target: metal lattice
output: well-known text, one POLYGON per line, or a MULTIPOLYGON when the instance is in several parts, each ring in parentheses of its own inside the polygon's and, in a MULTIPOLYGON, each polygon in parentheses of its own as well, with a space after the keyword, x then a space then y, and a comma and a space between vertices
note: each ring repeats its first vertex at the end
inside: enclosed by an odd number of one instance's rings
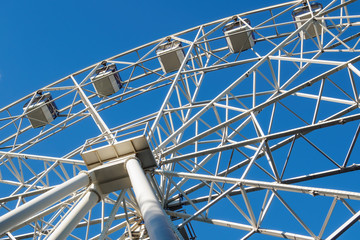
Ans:
MULTIPOLYGON (((359 230, 360 206, 360 188, 356 180, 360 170, 358 137, 360 130, 359 94, 360 64, 358 2, 351 0, 322 1, 322 6, 299 0, 242 13, 186 30, 119 54, 61 79, 0 109, 0 177, 1 195, 0 222, 20 206, 66 182, 88 169, 80 154, 85 151, 139 136, 146 138, 156 162, 156 168, 145 169, 147 177, 178 238, 189 239, 201 238, 215 225, 238 230, 238 238, 247 239, 265 239, 269 236, 290 239, 334 239, 359 230), (100 82, 99 73, 117 77, 109 80, 107 92, 100 82), (223 28, 232 24, 240 28, 224 35, 223 28), (234 46, 239 38, 243 44, 234 46), (51 95, 45 102, 45 94, 51 95)), ((75 239, 149 239, 135 195, 130 187, 103 195, 100 201, 78 222, 69 236, 75 239)), ((86 186, 74 190, 71 194, 53 202, 33 216, 20 221, 1 232, 3 239, 45 239, 61 224, 90 189, 86 186)))

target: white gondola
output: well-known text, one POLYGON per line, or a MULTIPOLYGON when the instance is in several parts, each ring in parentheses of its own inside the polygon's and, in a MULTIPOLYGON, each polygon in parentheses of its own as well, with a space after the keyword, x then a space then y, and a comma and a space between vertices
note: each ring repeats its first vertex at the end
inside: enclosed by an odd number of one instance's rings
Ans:
POLYGON ((253 47, 255 43, 254 39, 254 35, 252 31, 250 29, 250 22, 247 18, 242 21, 235 17, 233 22, 227 23, 223 29, 223 32, 226 38, 227 43, 229 48, 232 53, 236 53, 244 51, 249 49, 253 47))
MULTIPOLYGON (((309 7, 309 5, 302 6, 295 9, 292 14, 293 18, 296 22, 296 27, 299 28, 309 19, 313 17, 312 16, 317 14, 322 9, 322 5, 321 4, 316 2, 312 2, 309 7)), ((305 31, 301 31, 298 35, 304 39, 308 39, 313 38, 321 34, 321 26, 318 22, 309 24, 305 31)))
POLYGON ((118 72, 115 64, 111 64, 107 65, 104 62, 104 66, 96 70, 96 75, 92 77, 91 78, 92 83, 95 89, 95 90, 99 97, 108 96, 113 94, 120 90, 122 86, 121 78, 118 72))
POLYGON ((162 69, 165 73, 168 73, 179 70, 180 67, 185 58, 185 56, 184 52, 182 48, 181 42, 176 40, 172 41, 168 40, 169 41, 162 44, 157 48, 156 53, 159 59, 160 64, 162 69))
POLYGON ((24 105, 23 109, 25 112, 26 116, 29 120, 32 127, 35 128, 41 127, 46 125, 54 120, 58 115, 58 109, 55 103, 52 99, 51 93, 47 93, 43 94, 40 91, 32 100, 28 102, 24 105))

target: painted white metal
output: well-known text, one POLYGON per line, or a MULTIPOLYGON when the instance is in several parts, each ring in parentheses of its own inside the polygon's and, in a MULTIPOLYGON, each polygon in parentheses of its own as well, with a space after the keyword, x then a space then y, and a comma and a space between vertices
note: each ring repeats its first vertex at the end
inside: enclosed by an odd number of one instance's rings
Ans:
POLYGON ((114 73, 110 71, 111 72, 101 72, 96 76, 90 79, 93 81, 93 85, 96 91, 96 92, 100 97, 112 95, 113 94, 120 90, 120 89, 117 78, 114 74, 114 73))
POLYGON ((185 56, 180 42, 178 41, 169 41, 170 42, 166 42, 160 45, 156 52, 163 71, 166 73, 168 73, 179 70, 184 60, 185 56))
POLYGON ((329 236, 325 239, 328 240, 332 240, 336 239, 342 235, 345 231, 358 221, 359 221, 360 217, 360 211, 355 214, 342 225, 335 231, 329 236))
MULTIPOLYGON (((350 129, 360 121, 358 85, 360 57, 355 57, 360 51, 360 35, 354 26, 359 26, 359 15, 351 14, 353 8, 358 6, 355 0, 323 0, 323 11, 305 17, 307 21, 294 21, 291 16, 293 10, 307 1, 298 0, 237 14, 238 18, 251 20, 251 30, 255 37, 252 49, 240 54, 232 54, 227 45, 227 39, 220 30, 233 18, 228 17, 174 34, 171 38, 182 43, 187 54, 176 64, 182 70, 164 75, 155 50, 166 40, 166 37, 109 58, 107 63, 116 64, 124 79, 123 90, 101 100, 95 93, 91 79, 101 62, 55 82, 40 90, 54 92, 55 100, 61 102, 60 116, 41 130, 32 128, 24 119, 23 106, 36 92, 0 109, 0 184, 12 187, 11 193, 0 198, 0 211, 14 213, 17 206, 33 197, 55 189, 59 181, 66 181, 86 168, 83 161, 75 160, 87 146, 101 146, 105 142, 116 145, 116 141, 141 132, 146 136, 160 169, 153 172, 148 190, 157 193, 153 197, 171 216, 186 220, 180 226, 199 221, 216 225, 244 230, 243 239, 261 238, 260 234, 291 239, 323 239, 331 231, 329 238, 340 235, 357 220, 358 209, 351 203, 360 200, 355 181, 346 181, 348 191, 316 187, 316 181, 300 184, 305 181, 333 176, 341 178, 341 174, 359 171, 360 166, 355 156, 358 150, 359 129, 350 129), (28 153, 65 129, 83 126, 83 119, 92 117, 102 134, 89 140, 77 136, 83 144, 62 157, 48 157, 28 153), (286 195, 299 194, 308 199, 318 195, 334 200, 325 219, 318 219, 323 226, 319 234, 296 210, 302 203, 289 200, 286 195), (139 109, 139 117, 123 123, 116 105, 137 100, 141 94, 152 102, 158 99, 158 90, 165 98, 158 101, 159 110, 139 109), (286 228, 274 227, 268 222, 276 223, 279 217, 270 210, 276 197, 280 198, 288 214, 304 227, 306 235, 288 232, 286 228), (326 128, 327 138, 337 138, 335 127, 351 132, 335 146, 345 146, 345 156, 338 157, 342 151, 332 153, 321 137, 311 138, 326 128), (288 172, 294 162, 295 154, 301 148, 301 140, 324 159, 300 157, 305 173, 288 172), (337 221, 338 204, 344 204, 354 216, 344 223, 337 221), (223 212, 231 221, 217 219, 217 207, 224 202, 235 208, 233 212, 223 212), (119 124, 110 129, 100 115, 108 108, 119 124), (211 79, 211 71, 233 70, 231 77, 211 79), (324 161, 320 171, 311 167, 312 161, 324 161), (253 196, 266 195, 254 203, 253 196), (313 31, 310 39, 305 33, 306 29, 313 31), (333 224, 336 220, 340 228, 334 229, 333 224), (289 115, 294 118, 290 121, 286 120, 289 115), (252 174, 255 169, 262 174, 252 174), (207 88, 213 92, 207 96, 207 88), (263 202, 260 210, 257 202, 263 202), (174 210, 186 210, 186 214, 174 210), (255 212, 260 212, 258 219, 255 212)), ((140 218, 143 214, 132 191, 124 191, 123 202, 117 201, 119 182, 111 178, 123 170, 118 166, 107 172, 97 172, 107 187, 101 189, 110 194, 104 197, 100 213, 90 210, 88 217, 79 223, 68 217, 61 223, 73 221, 76 227, 85 227, 85 237, 72 233, 74 238, 96 239, 119 230, 124 233, 119 239, 146 235, 140 218), (105 213, 118 208, 127 220, 110 226, 114 213, 108 218, 105 213), (90 226, 96 224, 104 231, 92 234, 90 226)), ((64 201, 49 199, 52 205, 16 225, 7 228, 4 239, 27 237, 41 239, 54 227, 58 225, 67 208, 81 210, 74 202, 86 189, 82 189, 64 201)), ((109 164, 120 156, 115 150, 108 160, 100 151, 85 159, 90 166, 109 164)), ((70 228, 64 226, 63 230, 69 234, 70 228)))
MULTIPOLYGON (((238 229, 247 231, 251 232, 254 228, 250 225, 242 224, 235 222, 209 218, 203 219, 205 218, 195 217, 194 219, 198 221, 220 226, 226 226, 230 228, 238 229)), ((283 232, 275 230, 269 229, 265 229, 259 228, 257 231, 263 234, 277 237, 281 238, 297 240, 313 240, 313 238, 304 235, 296 234, 288 232, 283 232)), ((179 217, 185 219, 191 217, 192 215, 179 212, 175 212, 167 211, 168 215, 179 217)))
POLYGON ((118 159, 127 157, 130 155, 137 155, 141 162, 144 169, 148 168, 152 168, 156 167, 156 163, 151 151, 148 143, 145 136, 137 136, 132 138, 121 141, 114 141, 112 144, 96 148, 87 149, 81 153, 81 157, 82 157, 89 170, 102 165, 107 162, 118 159))
POLYGON ((102 230, 101 235, 100 235, 98 240, 104 240, 108 234, 108 232, 115 217, 116 213, 118 210, 125 194, 125 191, 122 191, 119 195, 113 208, 106 222, 105 226, 102 230))
POLYGON ((47 106, 46 103, 39 103, 41 104, 36 104, 31 106, 28 108, 26 113, 29 120, 34 128, 45 126, 47 124, 53 121, 54 119, 47 106))
POLYGON ((193 49, 198 38, 201 32, 202 27, 199 29, 193 43, 191 45, 187 50, 187 52, 180 67, 178 72, 177 72, 175 77, 168 92, 160 109, 157 114, 156 118, 151 128, 151 132, 152 134, 155 130, 156 126, 160 120, 160 119, 167 104, 175 88, 177 82, 180 78, 181 74, 180 74, 182 69, 183 69, 186 64, 186 62, 190 56, 191 54, 192 49, 193 49))
POLYGON ((126 163, 126 168, 130 178, 133 189, 135 193, 136 199, 141 211, 150 239, 159 240, 176 240, 177 238, 174 232, 169 223, 166 215, 153 191, 151 186, 147 179, 141 166, 138 160, 134 158, 130 158, 126 163))
POLYGON ((82 101, 90 113, 97 126, 98 126, 100 130, 105 136, 108 140, 109 144, 113 138, 112 134, 110 130, 105 123, 95 108, 86 95, 83 90, 77 82, 73 76, 71 76, 71 78, 73 82, 76 87, 79 94, 82 100, 82 101))
POLYGON ((228 45, 231 52, 236 53, 247 50, 255 45, 253 37, 252 38, 252 33, 249 26, 244 24, 243 26, 226 31, 224 34, 226 36, 226 40, 228 45))
POLYGON ((0 155, 8 157, 13 157, 17 158, 30 159, 42 161, 55 162, 67 163, 79 165, 83 165, 84 163, 83 161, 79 160, 62 158, 45 156, 30 154, 23 154, 8 152, 0 151, 0 155))
MULTIPOLYGON (((211 108, 213 104, 221 99, 233 89, 237 85, 243 81, 246 78, 254 71, 265 62, 267 61, 268 57, 274 54, 280 49, 291 39, 303 29, 307 27, 310 23, 311 20, 308 20, 299 28, 293 32, 284 40, 277 46, 273 49, 265 56, 247 71, 240 77, 237 79, 232 83, 223 91, 217 96, 208 104, 198 112, 195 115, 179 128, 175 131, 164 141, 158 146, 159 148, 163 147, 167 144, 172 140, 182 131, 191 124, 199 117, 203 114, 210 108, 211 108)), ((169 95, 166 99, 166 100, 170 98, 170 96, 169 95)), ((219 127, 223 124, 219 124, 218 127, 219 127)), ((171 93, 170 91, 169 94, 171 93)))
MULTIPOLYGON (((304 30, 300 32, 300 36, 305 39, 307 39, 315 37, 321 34, 321 26, 319 25, 320 24, 315 22, 310 25, 304 30)), ((321 9, 318 9, 313 12, 308 12, 301 15, 295 17, 296 23, 296 24, 298 28, 302 26, 303 22, 307 21, 307 20, 312 18, 315 15, 319 13, 321 9)))
POLYGON ((257 187, 267 189, 274 189, 288 191, 293 192, 304 193, 316 196, 315 195, 336 197, 348 199, 360 200, 360 193, 356 192, 344 191, 332 189, 318 188, 301 186, 270 182, 261 181, 249 180, 234 178, 215 176, 209 176, 204 174, 200 174, 180 172, 173 172, 169 171, 155 170, 157 173, 166 175, 171 176, 183 177, 187 178, 200 180, 204 181, 208 181, 221 182, 231 184, 242 184, 248 186, 257 187))
POLYGON ((6 214, 0 217, 0 235, 14 228, 18 225, 25 221, 42 210, 52 205, 59 200, 71 194, 80 188, 89 185, 90 181, 89 176, 85 173, 80 173, 79 175, 63 183, 34 199, 26 203, 6 214))
POLYGON ((91 209, 101 200, 101 196, 100 195, 94 188, 90 188, 86 194, 82 197, 80 201, 62 221, 59 226, 57 226, 47 239, 50 240, 58 240, 67 239, 69 235, 81 220, 89 211, 91 209))
MULTIPOLYGON (((231 149, 235 147, 245 146, 246 145, 260 142, 264 140, 269 140, 284 137, 298 133, 307 132, 326 126, 331 126, 339 124, 343 124, 347 122, 355 121, 360 119, 360 113, 355 115, 346 117, 338 119, 326 121, 312 125, 311 125, 296 129, 292 129, 288 131, 277 133, 270 134, 266 136, 260 137, 242 141, 237 143, 233 143, 228 145, 216 147, 196 152, 196 153, 185 154, 178 157, 174 157, 170 160, 162 162, 163 164, 175 162, 182 160, 187 159, 198 156, 219 152, 225 150, 231 149)), ((168 155, 169 153, 173 152, 173 148, 164 153, 164 155, 168 155)))

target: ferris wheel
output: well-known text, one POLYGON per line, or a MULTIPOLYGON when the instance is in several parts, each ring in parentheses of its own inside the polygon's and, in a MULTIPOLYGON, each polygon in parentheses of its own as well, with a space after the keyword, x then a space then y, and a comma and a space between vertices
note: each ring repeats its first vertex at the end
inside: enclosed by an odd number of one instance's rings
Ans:
POLYGON ((353 0, 312 1, 295 0, 234 15, 182 31, 119 54, 56 81, 0 109, 0 239, 218 239, 231 239, 229 232, 238 239, 355 239, 359 230, 360 210, 359 160, 360 148, 358 138, 360 131, 359 91, 360 83, 360 15, 356 15, 359 4, 353 0))

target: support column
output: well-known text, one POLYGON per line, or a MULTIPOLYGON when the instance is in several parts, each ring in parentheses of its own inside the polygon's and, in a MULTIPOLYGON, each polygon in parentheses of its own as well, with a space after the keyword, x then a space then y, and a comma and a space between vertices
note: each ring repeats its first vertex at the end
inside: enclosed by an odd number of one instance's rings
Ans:
POLYGON ((4 234, 17 226, 21 224, 44 209, 52 205, 82 187, 86 186, 90 184, 90 180, 89 176, 85 173, 80 173, 79 175, 59 185, 45 193, 24 204, 0 217, 0 235, 4 234))
POLYGON ((93 189, 90 189, 75 207, 71 211, 62 221, 50 235, 47 239, 50 240, 61 240, 66 239, 78 224, 89 211, 91 209, 101 200, 101 198, 100 194, 93 189))
POLYGON ((126 167, 139 207, 144 220, 147 231, 151 240, 177 240, 177 238, 168 221, 169 221, 162 208, 152 189, 138 160, 134 158, 130 158, 126 163, 126 167))

